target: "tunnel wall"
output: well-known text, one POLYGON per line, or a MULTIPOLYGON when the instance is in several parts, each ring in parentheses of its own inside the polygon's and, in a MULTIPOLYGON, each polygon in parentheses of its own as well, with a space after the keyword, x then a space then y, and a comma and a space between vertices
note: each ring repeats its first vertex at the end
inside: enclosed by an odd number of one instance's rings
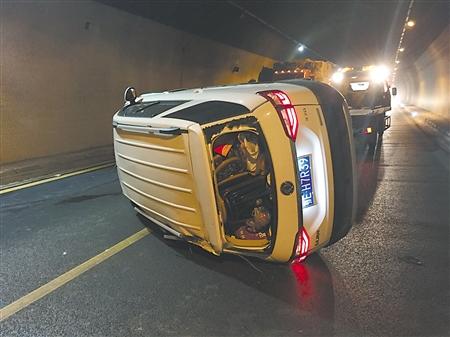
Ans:
POLYGON ((449 84, 450 78, 450 68, 449 64, 450 60, 449 42, 450 36, 450 26, 447 27, 432 43, 420 57, 416 60, 412 66, 402 69, 399 77, 398 86, 400 99, 406 103, 414 105, 430 111, 438 117, 435 118, 450 120, 450 107, 449 100, 450 88, 449 84))
POLYGON ((273 60, 181 31, 116 9, 96 2, 84 1, 72 2, 2 2, 0 14, 1 32, 1 143, 0 160, 3 164, 33 158, 54 155, 112 144, 111 122, 113 113, 121 106, 124 88, 132 84, 140 91, 159 91, 176 88, 247 82, 250 78, 256 78, 263 65, 271 65, 273 60), (236 65, 240 68, 238 72, 232 72, 236 65))

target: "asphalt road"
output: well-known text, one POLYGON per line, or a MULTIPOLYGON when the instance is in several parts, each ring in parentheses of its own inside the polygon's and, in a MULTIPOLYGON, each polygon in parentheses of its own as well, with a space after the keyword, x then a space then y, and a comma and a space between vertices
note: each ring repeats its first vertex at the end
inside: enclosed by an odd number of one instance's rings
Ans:
MULTIPOLYGON (((214 257, 192 246, 163 240, 151 224, 152 233, 20 311, 0 323, 0 336, 328 336, 446 336, 450 335, 449 252, 449 182, 448 157, 415 126, 407 112, 399 111, 393 114, 392 126, 372 157, 364 148, 358 150, 359 194, 358 221, 347 237, 333 246, 309 257, 303 265, 295 267, 272 264, 230 256, 214 257)), ((1 196, 1 219, 0 308, 5 306, 149 225, 142 218, 138 217, 121 193, 115 169, 109 168, 33 187, 1 196)))

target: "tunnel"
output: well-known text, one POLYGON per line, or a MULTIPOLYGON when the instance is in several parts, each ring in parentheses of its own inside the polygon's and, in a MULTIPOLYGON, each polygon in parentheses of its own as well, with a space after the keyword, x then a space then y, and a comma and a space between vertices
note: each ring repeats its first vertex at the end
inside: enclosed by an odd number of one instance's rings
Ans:
POLYGON ((449 226, 450 222, 449 3, 442 1, 146 1, 87 0, 83 1, 2 1, 0 5, 0 336, 448 336, 450 332, 449 226))

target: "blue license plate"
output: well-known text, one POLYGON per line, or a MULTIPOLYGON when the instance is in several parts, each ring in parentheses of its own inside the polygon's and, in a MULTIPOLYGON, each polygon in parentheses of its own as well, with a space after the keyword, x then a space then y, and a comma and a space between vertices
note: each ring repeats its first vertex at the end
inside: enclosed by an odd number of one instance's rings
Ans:
POLYGON ((311 155, 307 155, 299 157, 298 158, 299 176, 298 178, 300 183, 302 202, 302 207, 305 208, 311 207, 315 204, 313 188, 312 172, 311 163, 311 155))

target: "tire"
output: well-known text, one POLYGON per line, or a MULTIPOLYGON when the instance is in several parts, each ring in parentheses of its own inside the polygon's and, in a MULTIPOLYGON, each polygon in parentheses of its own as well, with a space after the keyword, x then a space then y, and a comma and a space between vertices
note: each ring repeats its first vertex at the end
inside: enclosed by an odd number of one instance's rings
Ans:
POLYGON ((357 186, 355 156, 355 150, 353 140, 353 135, 352 122, 348 110, 348 106, 342 95, 336 90, 330 86, 319 82, 296 80, 283 81, 283 82, 300 85, 306 87, 312 91, 318 99, 320 104, 327 128, 330 146, 332 161, 334 181, 334 222, 331 236, 328 246, 336 242, 345 236, 351 228, 355 219, 357 195, 357 186))
POLYGON ((378 134, 381 138, 382 137, 384 133, 385 119, 385 113, 383 113, 379 118, 378 125, 377 123, 378 134))
POLYGON ((369 154, 371 154, 375 153, 375 151, 377 144, 378 134, 376 133, 371 134, 373 135, 368 136, 368 148, 369 154))

